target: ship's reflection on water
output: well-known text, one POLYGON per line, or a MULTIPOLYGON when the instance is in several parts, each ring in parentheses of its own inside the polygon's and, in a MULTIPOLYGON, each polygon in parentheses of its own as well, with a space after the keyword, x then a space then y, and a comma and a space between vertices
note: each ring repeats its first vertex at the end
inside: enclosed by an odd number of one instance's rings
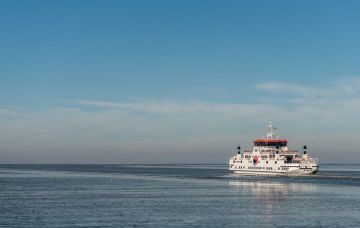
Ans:
POLYGON ((287 183, 276 181, 272 181, 246 180, 230 180, 229 183, 230 189, 233 191, 239 192, 239 196, 244 196, 244 194, 248 196, 250 200, 258 201, 258 203, 264 204, 268 207, 272 207, 274 203, 275 204, 288 201, 288 195, 295 195, 302 196, 316 191, 316 185, 311 184, 297 183, 287 183))
POLYGON ((287 201, 287 196, 290 194, 299 194, 308 193, 312 192, 316 190, 316 186, 311 184, 297 183, 292 183, 270 182, 257 182, 259 181, 254 182, 238 180, 229 181, 229 185, 233 191, 237 191, 243 193, 241 194, 247 193, 251 193, 253 199, 261 201, 261 203, 270 205, 274 203, 278 203, 282 201, 287 201))
POLYGON ((271 182, 267 182, 257 181, 255 182, 238 180, 229 181, 229 185, 233 190, 238 191, 243 193, 248 192, 252 193, 255 197, 259 197, 263 200, 265 199, 270 202, 273 200, 278 201, 278 199, 282 198, 286 201, 286 195, 294 193, 301 193, 312 192, 316 190, 316 186, 311 184, 297 183, 291 183, 271 182))
POLYGON ((276 218, 280 212, 280 214, 286 213, 287 210, 292 211, 300 204, 303 197, 309 196, 316 192, 316 185, 301 183, 289 183, 277 181, 271 181, 257 180, 255 177, 255 180, 233 180, 229 181, 230 190, 238 196, 239 202, 238 207, 247 207, 247 213, 252 214, 254 213, 262 215, 262 219, 269 224, 276 223, 276 218), (244 200, 245 198, 247 202, 245 204, 244 200))

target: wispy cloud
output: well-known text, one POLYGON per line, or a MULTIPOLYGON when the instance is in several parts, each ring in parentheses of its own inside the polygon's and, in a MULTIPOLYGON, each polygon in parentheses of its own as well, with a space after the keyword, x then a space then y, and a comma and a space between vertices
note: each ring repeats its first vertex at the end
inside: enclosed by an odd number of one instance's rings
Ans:
POLYGON ((18 111, 13 109, 4 108, 0 108, 0 117, 17 117, 21 115, 21 112, 18 111))
POLYGON ((76 104, 83 106, 89 106, 98 108, 103 109, 115 109, 129 111, 136 111, 146 113, 154 113, 167 115, 178 114, 199 114, 203 115, 210 114, 241 115, 248 115, 252 114, 257 111, 257 108, 267 109, 271 109, 273 107, 269 105, 260 104, 255 106, 252 104, 224 103, 215 103, 200 101, 195 101, 182 102, 171 100, 138 100, 131 102, 110 102, 104 101, 82 100, 74 100, 70 102, 76 104))
POLYGON ((260 90, 271 92, 280 93, 286 93, 295 94, 308 97, 311 96, 315 96, 319 95, 320 91, 317 89, 311 87, 295 84, 291 84, 280 82, 269 82, 267 83, 261 83, 256 85, 256 88, 260 90))
POLYGON ((282 96, 283 100, 289 101, 295 104, 309 105, 328 106, 332 104, 335 105, 341 104, 345 102, 354 101, 360 99, 360 78, 344 78, 346 79, 338 80, 329 84, 325 84, 315 87, 308 86, 296 84, 287 83, 279 82, 273 82, 257 84, 256 87, 257 89, 268 92, 277 94, 282 96))
POLYGON ((11 153, 11 160, 20 162, 24 159, 29 162, 33 159, 50 163, 55 156, 63 162, 81 162, 82 156, 87 156, 86 161, 99 162, 155 162, 153 158, 157 157, 159 162, 199 162, 205 153, 207 162, 220 161, 230 155, 235 144, 240 143, 247 147, 251 146, 252 137, 263 133, 266 122, 271 121, 280 128, 280 134, 290 137, 294 145, 308 142, 322 154, 331 159, 336 157, 336 151, 341 150, 345 153, 352 154, 358 159, 360 158, 355 152, 360 145, 357 139, 343 151, 344 142, 360 136, 358 116, 360 104, 358 81, 354 79, 348 82, 334 83, 319 89, 302 85, 278 83, 273 82, 256 85, 256 88, 273 93, 295 93, 295 97, 282 96, 284 100, 288 99, 292 101, 291 105, 277 105, 270 102, 252 103, 209 102, 198 100, 184 101, 147 99, 122 102, 87 100, 73 100, 62 106, 40 111, 31 110, 13 111, 6 109, 0 109, 0 151, 11 153))

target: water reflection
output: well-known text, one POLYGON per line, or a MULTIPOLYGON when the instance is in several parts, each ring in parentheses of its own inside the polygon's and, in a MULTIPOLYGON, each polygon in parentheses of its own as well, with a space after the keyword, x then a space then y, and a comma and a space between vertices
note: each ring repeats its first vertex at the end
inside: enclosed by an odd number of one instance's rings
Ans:
POLYGON ((286 213, 293 210, 301 204, 301 200, 304 195, 312 195, 316 190, 316 185, 300 183, 288 183, 273 181, 261 181, 256 179, 251 181, 247 180, 233 180, 229 181, 230 190, 236 193, 242 203, 237 206, 240 207, 246 207, 249 214, 261 214, 262 219, 265 224, 277 224, 277 215, 286 213))
POLYGON ((294 194, 298 193, 299 194, 313 192, 316 190, 316 185, 311 184, 297 183, 268 182, 258 181, 231 180, 229 183, 231 190, 236 191, 243 194, 246 193, 251 193, 251 199, 261 202, 263 204, 270 205, 284 201, 287 201, 287 196, 290 194, 294 194))

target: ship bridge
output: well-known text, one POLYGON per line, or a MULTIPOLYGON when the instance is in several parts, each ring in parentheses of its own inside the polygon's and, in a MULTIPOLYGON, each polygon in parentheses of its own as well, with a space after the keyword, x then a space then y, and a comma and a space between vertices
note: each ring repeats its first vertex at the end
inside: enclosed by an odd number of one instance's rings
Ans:
POLYGON ((275 132, 276 128, 273 127, 270 121, 267 130, 267 135, 263 137, 259 137, 254 140, 254 144, 255 146, 274 147, 283 147, 287 146, 287 141, 286 139, 275 136, 275 132))
POLYGON ((256 146, 273 147, 283 147, 287 146, 287 140, 282 138, 276 137, 269 138, 267 137, 259 137, 254 140, 254 145, 256 146))

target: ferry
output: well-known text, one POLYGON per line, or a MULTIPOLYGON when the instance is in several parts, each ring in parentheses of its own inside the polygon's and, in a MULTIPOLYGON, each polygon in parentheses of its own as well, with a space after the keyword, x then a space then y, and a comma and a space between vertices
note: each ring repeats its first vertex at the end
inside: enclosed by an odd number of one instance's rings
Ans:
POLYGON ((317 173, 319 169, 318 159, 310 157, 307 153, 307 146, 303 145, 303 154, 295 150, 289 150, 287 146, 287 140, 278 136, 275 136, 275 129, 270 122, 267 129, 267 133, 265 137, 261 137, 255 138, 253 150, 251 151, 245 150, 243 153, 240 146, 237 147, 238 153, 234 156, 230 158, 229 165, 229 171, 241 174, 253 174, 258 175, 262 174, 279 175, 308 175, 317 173))

